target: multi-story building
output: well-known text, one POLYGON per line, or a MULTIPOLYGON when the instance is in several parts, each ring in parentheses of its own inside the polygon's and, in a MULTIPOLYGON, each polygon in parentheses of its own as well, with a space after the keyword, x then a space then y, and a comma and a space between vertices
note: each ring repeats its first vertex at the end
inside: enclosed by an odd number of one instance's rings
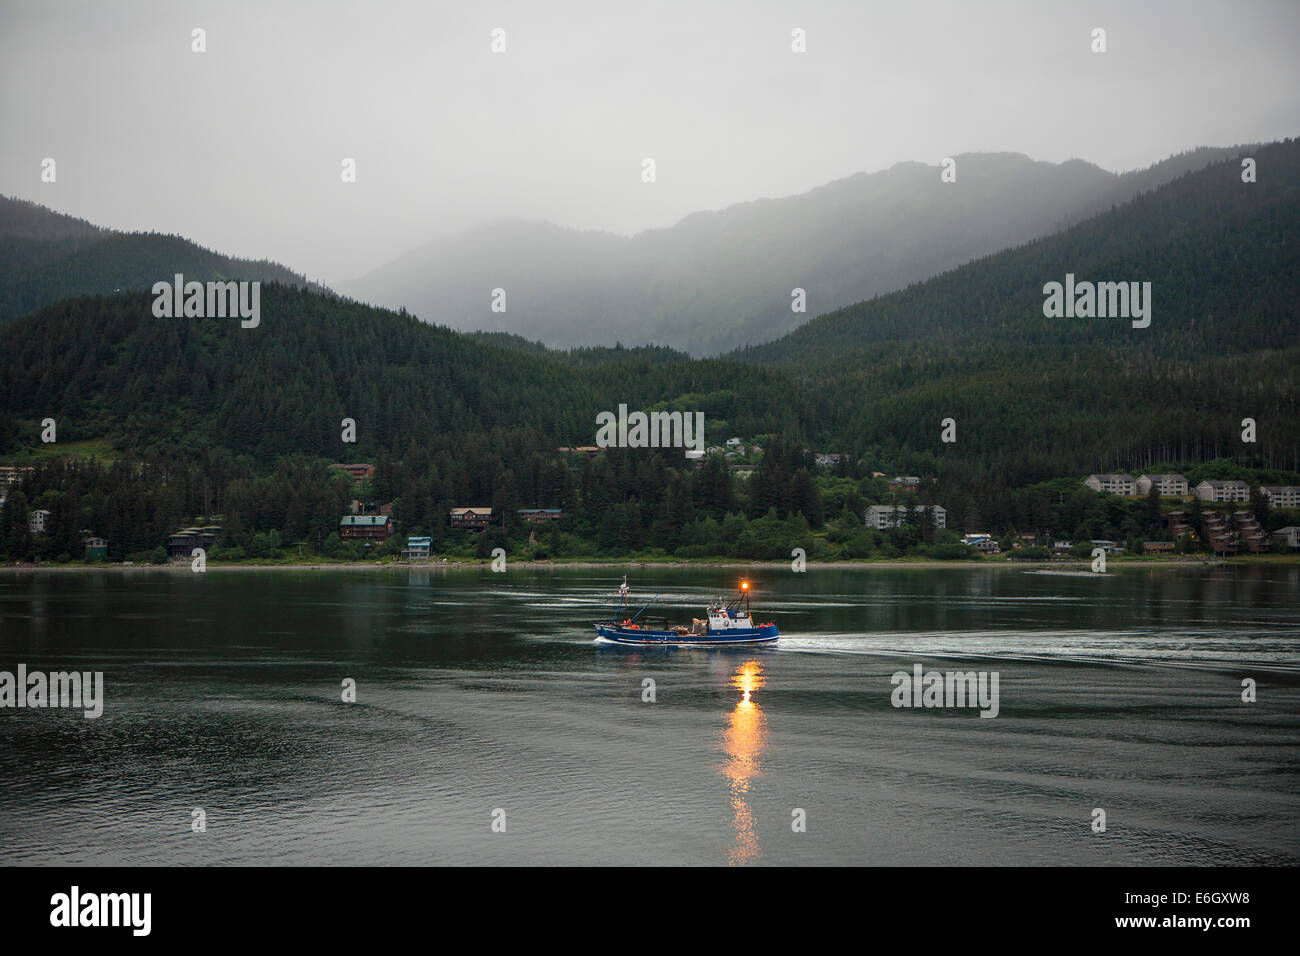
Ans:
POLYGON ((167 546, 168 556, 174 558, 181 557, 188 558, 192 556, 194 548, 201 548, 206 552, 211 550, 220 532, 220 528, 216 526, 186 528, 169 536, 167 546))
POLYGON ((1260 553, 1268 549, 1268 538, 1253 512, 1243 511, 1233 513, 1240 547, 1252 553, 1260 553))
POLYGON ((364 541, 385 541, 392 534, 392 523, 390 517, 386 515, 348 515, 341 518, 340 525, 340 538, 345 541, 357 540, 364 541))
POLYGON ((946 528, 946 510, 940 505, 925 506, 921 505, 874 505, 868 507, 865 520, 868 527, 882 530, 897 527, 906 520, 910 512, 918 524, 924 523, 927 510, 932 512, 934 528, 946 528))
POLYGON ((1218 555, 1236 555, 1239 548, 1239 539, 1238 534, 1230 529, 1226 518, 1221 514, 1212 512, 1204 515, 1203 519, 1206 541, 1211 551, 1218 555))
POLYGON ((1161 496, 1186 496, 1189 492, 1189 485, 1185 476, 1178 474, 1143 474, 1136 479, 1136 493, 1142 495, 1149 494, 1153 485, 1158 489, 1157 493, 1161 496))
POLYGON ((1165 517, 1168 522, 1170 532, 1175 541, 1179 540, 1185 535, 1189 535, 1194 541, 1198 539, 1198 531, 1189 515, 1184 511, 1169 512, 1165 517))
POLYGON ((0 489, 5 489, 21 480, 24 475, 33 470, 33 466, 24 466, 0 465, 0 489))
POLYGON ((1270 508, 1300 508, 1300 486, 1260 486, 1270 508))
POLYGON ((451 508, 450 515, 450 523, 452 528, 479 531, 486 529, 492 520, 492 508, 473 507, 451 508))
POLYGON ((29 512, 29 530, 31 534, 45 534, 47 522, 50 512, 43 509, 36 509, 29 512))
POLYGON ((1244 502, 1250 500, 1249 487, 1246 482, 1239 480, 1218 481, 1214 480, 1206 480, 1195 486, 1195 494, 1199 499, 1209 502, 1244 502))
POLYGON ((412 560, 424 560, 430 558, 432 546, 432 538, 427 536, 408 537, 407 546, 402 553, 405 558, 412 560))
POLYGON ((1300 550, 1300 526, 1288 526, 1275 531, 1271 536, 1275 547, 1280 550, 1291 551, 1300 550))
POLYGON ((1098 492, 1105 491, 1113 494, 1130 496, 1137 494, 1136 481, 1130 474, 1091 474, 1084 479, 1084 484, 1098 492))

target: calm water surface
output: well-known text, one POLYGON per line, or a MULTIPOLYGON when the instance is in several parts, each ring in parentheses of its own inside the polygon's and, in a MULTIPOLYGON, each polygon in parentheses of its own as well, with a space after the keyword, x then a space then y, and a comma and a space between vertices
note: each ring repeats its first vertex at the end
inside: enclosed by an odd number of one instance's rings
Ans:
MULTIPOLYGON (((776 620, 784 636, 775 649, 638 649, 594 644, 590 622, 607 613, 623 569, 480 570, 0 572, 0 670, 103 670, 107 703, 99 720, 62 710, 0 709, 0 863, 5 864, 1088 864, 1294 864, 1300 861, 1300 568, 1133 568, 1101 576, 1033 573, 1013 568, 815 570, 799 575, 781 567, 753 569, 759 621, 776 620), (889 675, 921 662, 928 669, 998 671, 1000 716, 982 720, 974 709, 894 709, 889 675), (1241 702, 1242 678, 1258 681, 1258 703, 1241 702), (357 703, 340 701, 344 678, 357 681, 357 703), (194 808, 207 812, 207 833, 190 832, 194 808), (1107 832, 1091 831, 1093 808, 1106 809, 1107 832), (492 832, 493 811, 505 811, 506 832, 492 832), (644 679, 654 680, 655 703, 641 701, 644 679), (806 833, 791 830, 796 808, 806 816, 806 833)), ((632 589, 684 618, 733 586, 734 569, 630 569, 632 589)))

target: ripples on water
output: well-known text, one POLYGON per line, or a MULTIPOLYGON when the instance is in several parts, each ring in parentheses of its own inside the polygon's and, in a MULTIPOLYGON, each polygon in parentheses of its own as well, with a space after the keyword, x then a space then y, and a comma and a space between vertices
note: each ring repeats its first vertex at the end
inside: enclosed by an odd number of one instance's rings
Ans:
MULTIPOLYGON (((753 570, 761 620, 776 619, 784 635, 776 649, 641 649, 594 645, 589 622, 605 614, 623 570, 404 571, 0 574, 0 668, 103 670, 108 702, 98 721, 62 711, 0 710, 0 861, 7 863, 387 863, 732 864, 815 863, 1243 864, 1300 862, 1296 796, 1300 581, 1295 568, 1130 569, 1095 578, 1033 575, 1010 569, 753 570), (988 721, 972 710, 893 709, 889 675, 918 661, 928 669, 998 670, 1001 715, 988 721), (1241 703, 1241 678, 1258 680, 1258 703, 1241 703), (1107 809, 1107 833, 1090 831, 1092 808, 1107 809), (343 678, 357 680, 357 704, 340 702, 343 678), (207 812, 207 833, 190 832, 193 809, 207 812), (490 830, 495 809, 505 811, 506 833, 490 830), (646 678, 654 680, 654 703, 642 702, 646 678)), ((687 616, 726 592, 736 574, 722 569, 631 569, 634 594, 655 594, 670 616, 687 616)))

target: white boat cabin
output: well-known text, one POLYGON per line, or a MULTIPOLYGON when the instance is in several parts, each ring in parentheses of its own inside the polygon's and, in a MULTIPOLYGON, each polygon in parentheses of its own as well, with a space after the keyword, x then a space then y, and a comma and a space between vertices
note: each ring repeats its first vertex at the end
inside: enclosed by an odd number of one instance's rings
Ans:
POLYGON ((722 631, 732 629, 750 629, 754 627, 748 611, 742 609, 731 610, 721 607, 715 607, 707 610, 708 626, 709 631, 722 631))

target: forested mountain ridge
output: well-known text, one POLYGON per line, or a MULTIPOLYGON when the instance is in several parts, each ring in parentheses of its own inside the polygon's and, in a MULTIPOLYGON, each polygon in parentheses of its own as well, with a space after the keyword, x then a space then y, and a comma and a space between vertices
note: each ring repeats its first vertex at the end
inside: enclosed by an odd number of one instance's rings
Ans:
POLYGON ((178 271, 191 280, 204 281, 233 279, 308 285, 307 279, 276 263, 233 258, 203 248, 181 237, 156 233, 125 233, 102 228, 26 201, 0 196, 0 324, 51 303, 77 295, 148 289, 157 281, 170 279, 178 271))
POLYGON ((53 241, 69 239, 100 238, 109 231, 76 217, 56 212, 36 203, 0 195, 0 239, 24 239, 36 241, 53 241))
POLYGON ((1260 172, 1258 182, 1243 183, 1237 157, 1207 166, 1059 233, 975 261, 913 286, 815 318, 777 341, 735 352, 731 357, 756 363, 805 364, 823 371, 842 365, 847 354, 880 344, 923 340, 933 349, 981 347, 996 344, 1019 347, 1046 345, 1114 346, 1182 357, 1293 346, 1300 334, 1300 140, 1289 140, 1252 151, 1260 172), (1153 311, 1150 327, 1137 329, 1119 318, 1051 318, 1044 315, 1044 284, 1064 281, 1069 272, 1079 281, 1152 282, 1153 311))
POLYGON ((1230 152, 1206 149, 1172 157, 1145 170, 1118 175, 1079 160, 1052 165, 1009 152, 956 155, 956 183, 941 183, 939 166, 908 162, 874 174, 860 173, 796 196, 747 202, 714 212, 695 212, 670 228, 649 230, 629 238, 598 232, 579 232, 544 222, 503 222, 422 247, 356 281, 335 284, 339 290, 375 304, 408 308, 425 320, 463 330, 505 331, 554 346, 654 343, 705 355, 773 339, 815 315, 917 282, 975 258, 1046 234, 1230 152), (807 290, 807 313, 791 312, 791 292, 796 287, 807 290), (499 287, 507 293, 506 312, 491 312, 491 291, 499 287))
POLYGON ((794 411, 769 409, 757 399, 783 379, 777 373, 745 366, 676 359, 657 350, 630 350, 623 359, 591 361, 580 373, 581 355, 561 359, 478 343, 467 336, 331 295, 275 284, 262 287, 262 321, 256 329, 241 329, 238 320, 156 318, 147 293, 69 299, 9 324, 0 331, 0 455, 37 444, 38 420, 55 415, 61 442, 103 437, 138 453, 193 453, 218 446, 263 462, 297 452, 337 458, 400 453, 435 436, 464 436, 504 428, 535 428, 557 444, 591 444, 595 436, 595 415, 625 402, 642 409, 676 401, 745 433, 802 431, 794 411), (340 441, 342 418, 357 422, 355 445, 340 441))

